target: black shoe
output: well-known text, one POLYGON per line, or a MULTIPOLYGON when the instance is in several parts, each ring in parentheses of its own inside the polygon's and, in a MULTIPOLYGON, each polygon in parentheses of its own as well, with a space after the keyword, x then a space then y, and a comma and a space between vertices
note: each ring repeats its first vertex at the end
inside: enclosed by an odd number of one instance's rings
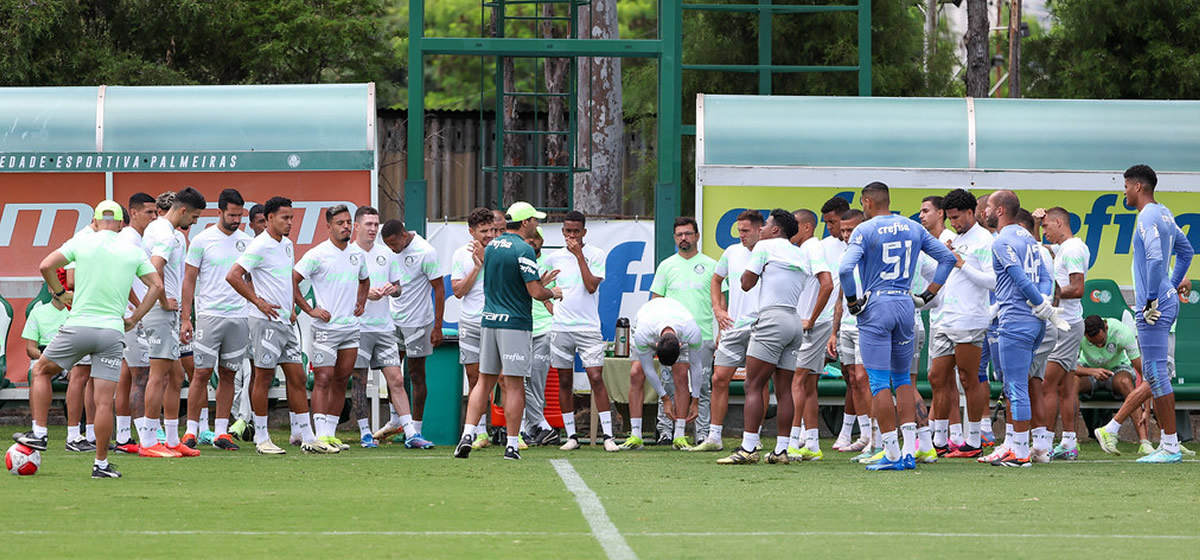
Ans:
POLYGON ((26 446, 38 451, 45 451, 47 448, 48 440, 48 436, 35 437, 32 431, 16 433, 13 434, 13 440, 26 446))
POLYGON ((507 447, 504 455, 504 459, 509 460, 520 460, 521 458, 520 454, 518 449, 514 447, 507 447))
POLYGON ((79 453, 93 452, 96 450, 94 444, 86 440, 86 438, 81 437, 81 438, 71 441, 66 442, 65 446, 65 450, 69 452, 81 452, 79 453))
POLYGON ((545 446, 559 446, 562 442, 560 432, 556 429, 551 428, 541 430, 537 435, 535 439, 538 445, 545 446))
POLYGON ((96 479, 109 478, 119 478, 122 476, 120 472, 115 469, 115 465, 109 462, 109 465, 103 468, 93 464, 93 469, 91 477, 96 479))
POLYGON ((463 459, 468 458, 470 453, 472 450, 472 444, 474 440, 474 437, 467 435, 461 438, 459 443, 456 447, 454 453, 454 457, 463 459))
POLYGON ((669 433, 663 432, 659 436, 655 442, 655 446, 668 446, 672 445, 673 441, 672 437, 669 433))
POLYGON ((245 427, 240 436, 240 439, 245 442, 253 442, 255 438, 255 429, 252 423, 247 423, 245 427))
POLYGON ((223 434, 223 435, 214 439, 212 445, 216 448, 231 451, 236 451, 241 448, 234 442, 232 437, 229 437, 223 434))

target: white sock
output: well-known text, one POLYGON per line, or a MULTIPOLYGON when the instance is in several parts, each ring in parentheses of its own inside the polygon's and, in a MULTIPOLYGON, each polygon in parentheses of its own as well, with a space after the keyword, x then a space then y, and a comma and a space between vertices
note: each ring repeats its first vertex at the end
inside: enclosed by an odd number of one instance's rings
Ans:
POLYGON ((186 434, 198 435, 199 433, 198 429, 199 421, 186 420, 186 434))
POLYGON ((1114 419, 1110 419, 1110 421, 1105 425, 1104 430, 1108 433, 1112 435, 1117 435, 1120 429, 1120 424, 1114 419))
POLYGON ((921 452, 926 452, 933 449, 932 436, 931 429, 927 426, 917 428, 918 444, 918 450, 921 452))
POLYGON ((310 419, 309 413, 297 413, 295 419, 296 423, 294 427, 297 436, 305 443, 314 442, 317 438, 314 432, 314 425, 310 419))
POLYGON ((673 439, 680 438, 685 436, 686 426, 686 419, 676 419, 674 426, 673 439))
POLYGON ((1033 428, 1032 435, 1032 449, 1040 451, 1046 451, 1050 450, 1052 442, 1052 435, 1045 427, 1033 428))
POLYGON ((837 437, 838 441, 849 441, 856 421, 856 417, 848 414, 843 414, 843 423, 840 431, 837 437))
POLYGON ((327 433, 330 437, 336 438, 336 430, 339 424, 340 417, 337 415, 332 415, 326 414, 326 421, 327 425, 326 429, 327 433))
POLYGON ((156 433, 157 426, 152 427, 151 420, 147 417, 142 417, 135 420, 139 436, 139 443, 140 447, 152 447, 158 443, 156 433))
POLYGON ((805 445, 809 451, 816 452, 820 450, 819 441, 819 429, 809 429, 805 431, 805 445))
POLYGON ((977 448, 981 447, 981 431, 980 422, 972 422, 968 421, 966 424, 967 429, 965 441, 966 445, 977 448))
POLYGON ((900 426, 903 442, 902 455, 912 456, 916 455, 917 427, 915 423, 905 423, 900 426))
POLYGON ((1176 453, 1180 453, 1180 447, 1177 433, 1167 434, 1161 434, 1160 446, 1165 452, 1174 454, 1176 453))
POLYGON ((390 418, 389 422, 395 426, 399 425, 399 416, 396 410, 393 405, 389 405, 390 413, 390 418))
MULTIPOLYGON (((315 437, 318 438, 326 437, 325 430, 326 425, 325 422, 325 414, 314 413, 311 415, 312 419, 312 423, 311 427, 314 432, 315 437)), ((295 421, 297 429, 299 426, 298 417, 295 421)), ((299 431, 297 431, 297 435, 299 435, 299 431)))
POLYGON ((209 421, 209 410, 206 405, 205 407, 201 409, 199 421, 199 431, 197 434, 208 431, 209 421))
POLYGON ((543 419, 538 425, 539 428, 543 430, 548 430, 552 429, 552 427, 544 417, 543 419))
POLYGON ((601 424, 602 434, 608 437, 612 437, 612 415, 611 411, 604 411, 597 413, 601 424))
POLYGON ((1072 450, 1077 448, 1077 436, 1076 432, 1066 432, 1064 431, 1062 435, 1061 444, 1064 448, 1068 450, 1072 450))
POLYGON ((948 443, 948 432, 949 420, 944 420, 934 419, 932 423, 933 445, 937 447, 946 447, 948 443))
POLYGON ((404 415, 399 417, 399 424, 404 429, 405 437, 407 438, 411 438, 419 433, 415 426, 416 422, 413 421, 411 415, 404 415))
POLYGON ((420 434, 422 431, 423 420, 413 420, 413 427, 415 431, 416 434, 420 434))
POLYGON ((41 438, 47 436, 48 431, 47 427, 43 426, 39 426, 36 422, 32 422, 32 431, 35 437, 41 438))
POLYGON ((886 456, 889 461, 895 461, 900 459, 902 455, 899 445, 897 432, 894 430, 881 434, 881 437, 886 456))
POLYGON ((478 423, 476 433, 479 434, 487 434, 487 429, 486 416, 483 416, 478 423))
POLYGON ((759 446, 760 436, 757 432, 745 432, 744 430, 742 441, 741 448, 748 452, 754 452, 757 447, 759 446))
POLYGON ((793 426, 790 433, 791 447, 798 449, 805 446, 803 431, 803 428, 799 426, 793 426))
POLYGON ((574 411, 561 414, 565 430, 568 438, 576 435, 574 411))
POLYGON ((102 469, 104 469, 108 467, 108 461, 106 460, 94 459, 94 465, 102 469))
POLYGON ((507 441, 506 448, 519 449, 519 436, 513 436, 509 435, 511 436, 507 436, 507 441))
POLYGON ((298 418, 298 414, 293 412, 289 411, 289 417, 290 439, 299 439, 299 434, 298 427, 299 423, 298 418))
POLYGON ((365 436, 371 433, 369 422, 369 420, 365 418, 360 418, 357 422, 360 432, 360 438, 365 436))
POLYGON ((775 449, 774 454, 786 453, 790 443, 790 438, 781 437, 777 437, 777 441, 775 449))
POLYGON ((477 425, 475 424, 464 424, 463 432, 461 437, 464 438, 469 437, 474 438, 475 436, 477 425))
POLYGON ((869 415, 860 415, 856 417, 860 432, 860 438, 869 440, 871 431, 871 423, 869 415))
POLYGON ((132 418, 129 416, 116 416, 116 433, 115 442, 119 443, 124 443, 129 441, 131 437, 131 422, 132 418))
POLYGON ((85 438, 90 442, 95 443, 96 439, 94 428, 94 424, 85 424, 85 438))
POLYGON ((949 425, 949 441, 955 445, 961 446, 965 441, 963 435, 963 427, 961 423, 957 423, 949 425))
POLYGON ((1020 432, 1014 432, 1010 449, 1018 459, 1028 459, 1030 455, 1030 431, 1022 431, 1020 432))
POLYGON ((1015 431, 1012 423, 1006 423, 1005 441, 1006 445, 1012 438, 1015 431))
POLYGON ((723 430, 723 425, 712 424, 710 427, 709 433, 707 438, 709 441, 718 443, 721 442, 723 430))
POLYGON ((67 428, 67 441, 75 441, 81 438, 80 429, 78 425, 69 425, 67 428))
POLYGON ((214 421, 215 428, 214 432, 219 436, 221 435, 228 434, 228 428, 229 422, 228 418, 221 418, 214 421))
POLYGON ((179 428, 179 422, 178 417, 174 419, 164 419, 164 430, 166 434, 166 445, 172 448, 176 447, 180 444, 178 426, 179 428))
POLYGON ((253 415, 253 422, 255 430, 254 440, 256 445, 264 443, 270 440, 267 421, 267 416, 263 416, 253 415))
POLYGON ((993 433, 992 422, 989 415, 985 414, 984 415, 981 420, 980 424, 981 432, 984 433, 991 434, 993 433))
POLYGON ((883 449, 883 439, 879 429, 878 422, 873 420, 872 423, 873 445, 873 449, 883 449))
POLYGON ((630 418, 631 428, 631 437, 634 437, 640 439, 642 438, 642 434, 643 422, 642 418, 630 418))

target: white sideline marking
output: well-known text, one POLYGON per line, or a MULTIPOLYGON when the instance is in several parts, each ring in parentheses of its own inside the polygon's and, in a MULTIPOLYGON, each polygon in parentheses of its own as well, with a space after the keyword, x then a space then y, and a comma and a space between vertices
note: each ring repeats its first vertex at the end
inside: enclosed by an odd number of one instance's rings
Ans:
POLYGON ((573 493, 582 512, 591 529, 592 534, 601 545, 609 559, 636 560, 637 557, 610 519, 598 497, 587 485, 567 459, 552 459, 551 463, 569 491, 573 493))

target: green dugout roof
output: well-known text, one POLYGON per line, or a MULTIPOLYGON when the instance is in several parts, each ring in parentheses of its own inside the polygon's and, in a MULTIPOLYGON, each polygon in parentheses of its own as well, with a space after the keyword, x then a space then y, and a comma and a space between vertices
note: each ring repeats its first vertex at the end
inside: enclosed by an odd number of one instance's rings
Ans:
POLYGON ((1014 99, 742 96, 706 95, 702 99, 697 131, 703 143, 703 166, 785 166, 1013 170, 1061 170, 1100 171, 1123 169, 1131 162, 1144 162, 1161 171, 1200 172, 1200 101, 1064 100, 1014 99))
POLYGON ((198 86, 131 87, 110 86, 51 88, 0 88, 0 154, 7 158, 24 155, 137 154, 207 154, 214 153, 261 154, 255 161, 259 169, 372 169, 375 138, 374 84, 330 85, 198 86), (305 155, 300 165, 288 166, 288 155, 297 153, 305 155))

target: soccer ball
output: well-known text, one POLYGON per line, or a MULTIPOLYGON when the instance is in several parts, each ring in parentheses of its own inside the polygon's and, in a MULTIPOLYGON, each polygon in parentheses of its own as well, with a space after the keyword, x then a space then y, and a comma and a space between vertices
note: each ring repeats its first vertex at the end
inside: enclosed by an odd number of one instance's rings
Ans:
POLYGON ((41 459, 40 452, 20 443, 16 443, 9 447, 5 455, 5 466, 12 474, 24 476, 34 475, 38 471, 41 459))

